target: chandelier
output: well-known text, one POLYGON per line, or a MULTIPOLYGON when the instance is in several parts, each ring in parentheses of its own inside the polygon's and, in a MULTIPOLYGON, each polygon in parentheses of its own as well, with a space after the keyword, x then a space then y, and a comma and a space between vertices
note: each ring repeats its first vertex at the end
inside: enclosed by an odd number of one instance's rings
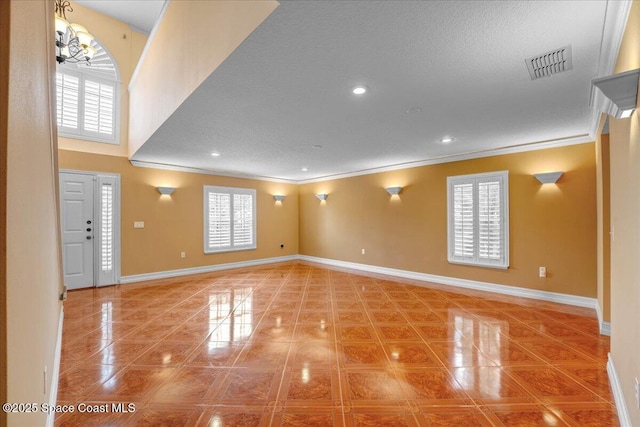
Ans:
POLYGON ((73 63, 84 62, 89 63, 95 54, 97 50, 90 45, 94 38, 84 26, 74 23, 69 23, 66 16, 67 11, 72 12, 73 10, 68 0, 55 0, 55 17, 56 45, 56 60, 60 65, 66 62, 73 63))

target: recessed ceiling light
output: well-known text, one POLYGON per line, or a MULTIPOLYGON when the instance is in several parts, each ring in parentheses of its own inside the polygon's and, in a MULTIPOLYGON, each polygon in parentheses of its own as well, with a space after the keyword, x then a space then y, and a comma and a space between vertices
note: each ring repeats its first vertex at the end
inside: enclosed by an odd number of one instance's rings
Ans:
POLYGON ((211 156, 215 157, 219 157, 221 154, 217 152, 213 152, 212 151, 211 156))
POLYGON ((353 94, 357 95, 361 95, 367 92, 367 88, 364 86, 357 86, 352 89, 353 94))
POLYGON ((443 137, 438 140, 440 143, 447 144, 452 142, 456 140, 454 139, 456 138, 447 136, 448 137, 443 137))
POLYGON ((305 167, 304 166, 301 170, 305 172, 308 171, 308 168, 305 167))

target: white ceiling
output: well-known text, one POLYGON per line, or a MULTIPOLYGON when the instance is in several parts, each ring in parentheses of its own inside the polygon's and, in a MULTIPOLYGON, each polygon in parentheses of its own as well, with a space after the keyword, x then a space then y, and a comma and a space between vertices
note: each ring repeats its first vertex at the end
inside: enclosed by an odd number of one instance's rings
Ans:
POLYGON ((90 8, 119 20, 127 23, 139 31, 144 33, 149 34, 155 23, 166 0, 73 0, 74 2, 90 8))
POLYGON ((300 181, 420 162, 450 156, 567 138, 587 140, 593 122, 589 104, 590 80, 598 76, 607 1, 281 1, 280 5, 180 107, 137 152, 131 160, 204 169, 220 173, 300 181), (571 44, 573 55, 573 69, 555 76, 531 81, 524 59, 571 44), (360 98, 351 93, 352 86, 365 84, 370 90, 360 98), (437 142, 443 135, 457 138, 448 146, 437 142), (220 158, 209 155, 219 151, 220 158))

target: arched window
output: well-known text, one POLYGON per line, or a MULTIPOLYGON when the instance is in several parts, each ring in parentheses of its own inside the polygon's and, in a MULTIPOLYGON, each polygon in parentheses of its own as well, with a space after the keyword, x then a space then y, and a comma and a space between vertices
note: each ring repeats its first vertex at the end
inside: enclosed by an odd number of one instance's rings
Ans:
POLYGON ((119 75, 117 66, 111 55, 95 40, 91 44, 97 51, 90 63, 83 62, 58 64, 56 75, 57 103, 57 118, 58 132, 60 136, 114 144, 119 144, 119 85, 119 75))

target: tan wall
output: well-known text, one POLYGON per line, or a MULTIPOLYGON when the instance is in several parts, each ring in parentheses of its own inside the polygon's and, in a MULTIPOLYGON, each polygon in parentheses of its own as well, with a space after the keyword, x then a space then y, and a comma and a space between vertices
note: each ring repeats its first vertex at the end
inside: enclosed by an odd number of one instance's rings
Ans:
POLYGON ((295 185, 217 176, 134 167, 126 158, 82 153, 60 150, 60 169, 69 169, 116 173, 121 174, 122 272, 123 276, 283 256, 298 254, 298 202, 297 189, 295 185), (203 243, 203 185, 214 185, 257 189, 257 250, 243 251, 216 254, 204 254, 203 243), (171 197, 160 195, 155 186, 172 186, 176 189, 171 197), (288 197, 281 203, 276 203, 272 194, 284 194, 288 197), (145 221, 145 229, 133 229, 133 221, 145 221), (183 259, 179 256, 182 251, 186 252, 187 257, 183 259), (286 245, 281 250, 280 244, 286 245))
POLYGON ((597 135, 596 142, 597 198, 597 278, 598 302, 603 321, 610 322, 611 318, 610 309, 610 273, 611 258, 610 247, 611 249, 610 232, 610 153, 609 134, 597 135))
POLYGON ((594 145, 590 143, 565 147, 428 166, 304 185, 300 186, 300 254, 419 272, 596 298, 596 225, 594 145), (506 270, 455 265, 447 262, 447 176, 496 171, 509 169, 510 203, 510 268, 506 270), (533 177, 532 173, 556 170, 566 171, 558 184, 543 186, 533 177), (392 185, 404 186, 401 195, 391 198, 383 188, 392 185), (538 266, 547 266, 548 278, 538 278, 538 266), (329 193, 328 199, 321 203, 313 195, 322 192, 329 193), (364 247, 367 255, 360 255, 364 247))
POLYGON ((72 138, 60 137, 58 142, 61 149, 96 153, 101 154, 124 156, 128 156, 128 136, 129 96, 127 88, 133 72, 147 40, 147 36, 133 29, 127 24, 80 5, 72 3, 73 12, 66 14, 70 21, 78 23, 86 27, 109 52, 115 60, 119 70, 120 82, 120 120, 119 145, 95 142, 72 138))
POLYGON ((138 72, 130 86, 130 112, 129 156, 132 156, 184 101, 263 21, 278 5, 278 1, 247 1, 174 1, 170 2, 163 18, 142 59, 138 72))
MULTIPOLYGON (((0 199, 0 402, 7 402, 7 312, 6 308, 7 280, 7 198, 3 195, 0 199)), ((6 141, 8 134, 8 114, 10 45, 8 37, 0 37, 0 141, 6 141)), ((0 143, 0 188, 6 195, 7 181, 7 143, 0 143)), ((6 2, 3 6, 0 15, 0 28, 10 29, 10 14, 11 2, 6 2)), ((0 414, 0 427, 7 426, 7 416, 3 410, 0 414)))
MULTIPOLYGON (((9 114, 7 146, 7 184, 6 189, 7 211, 6 239, 7 249, 7 340, 8 402, 49 402, 61 303, 57 299, 62 285, 60 266, 60 242, 58 230, 56 163, 57 148, 52 113, 54 91, 53 80, 54 67, 53 36, 53 2, 29 1, 11 1, 9 114), (46 366, 48 374, 46 385, 43 373, 46 366)), ((8 414, 8 424, 18 426, 45 425, 45 415, 39 412, 35 414, 8 414)))
MULTIPOLYGON (((640 221, 640 113, 637 109, 630 119, 610 119, 610 139, 611 223, 614 234, 611 244, 611 322, 612 326, 611 353, 631 420, 631 425, 636 426, 640 425, 640 412, 635 402, 634 377, 640 378, 640 330, 639 325, 640 299, 640 221)), ((640 67, 640 2, 634 1, 632 5, 614 73, 626 71, 640 67)))

